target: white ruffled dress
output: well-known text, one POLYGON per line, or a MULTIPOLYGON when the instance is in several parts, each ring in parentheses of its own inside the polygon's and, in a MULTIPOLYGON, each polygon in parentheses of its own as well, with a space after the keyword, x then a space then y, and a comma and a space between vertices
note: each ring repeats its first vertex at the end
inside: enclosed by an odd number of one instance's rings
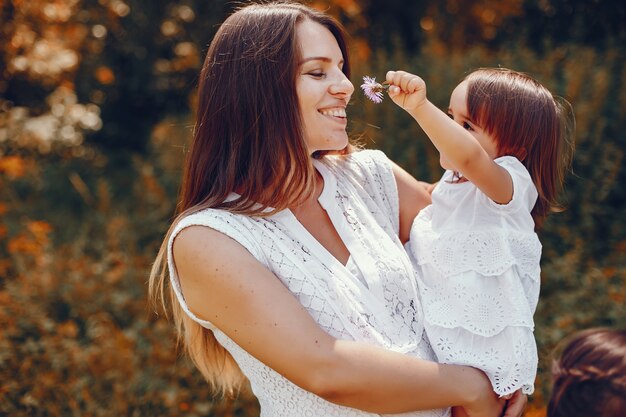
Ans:
POLYGON ((483 370, 489 378, 496 393, 501 396, 509 394, 521 389, 526 394, 533 393, 538 361, 533 318, 539 295, 541 245, 534 230, 534 223, 530 214, 538 195, 528 172, 521 162, 514 157, 506 156, 494 160, 510 173, 514 187, 513 201, 503 205, 495 203, 470 182, 452 183, 452 172, 447 170, 432 193, 432 204, 421 211, 413 223, 407 250, 417 270, 418 286, 424 312, 424 326, 439 362, 472 366, 483 370))

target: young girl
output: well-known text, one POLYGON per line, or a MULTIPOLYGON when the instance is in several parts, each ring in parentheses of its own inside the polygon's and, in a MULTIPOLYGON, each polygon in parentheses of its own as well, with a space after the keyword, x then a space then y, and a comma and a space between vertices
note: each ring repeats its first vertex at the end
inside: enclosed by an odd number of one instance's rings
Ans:
POLYGON ((476 367, 486 372, 497 395, 507 396, 520 389, 527 394, 532 394, 538 359, 533 332, 533 316, 539 295, 541 245, 535 231, 547 214, 557 207, 556 198, 563 181, 564 172, 569 162, 574 119, 568 102, 556 100, 546 88, 527 75, 503 68, 477 70, 466 77, 452 93, 447 115, 427 100, 425 81, 414 75, 400 71, 387 73, 390 97, 417 121, 439 151, 441 165, 446 171, 432 193, 432 204, 421 211, 413 224, 407 248, 417 268, 419 289, 425 313, 425 328, 439 361, 476 367))
POLYGON ((606 417, 626 416, 626 329, 596 328, 578 332, 567 339, 560 355, 553 363, 553 387, 547 411, 548 417, 581 417, 585 416, 606 417))

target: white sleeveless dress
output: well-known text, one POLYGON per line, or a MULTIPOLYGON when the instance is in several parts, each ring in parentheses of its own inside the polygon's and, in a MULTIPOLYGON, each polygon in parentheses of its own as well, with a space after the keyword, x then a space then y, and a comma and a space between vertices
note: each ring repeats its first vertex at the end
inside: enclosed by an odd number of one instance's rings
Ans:
POLYGON ((534 222, 530 213, 537 199, 537 191, 526 168, 515 157, 505 156, 494 160, 510 173, 514 188, 512 201, 503 205, 495 203, 470 182, 452 183, 452 171, 446 171, 432 194, 432 204, 421 211, 414 221, 406 248, 415 264, 425 319, 426 333, 440 362, 476 367, 487 374, 496 393, 503 396, 521 389, 526 394, 533 393, 538 361, 533 317, 539 297, 541 244, 534 230, 534 222))
MULTIPOLYGON (((366 342, 417 357, 434 361, 432 349, 423 335, 423 320, 415 283, 415 273, 398 237, 399 223, 398 194, 390 162, 381 151, 360 151, 344 157, 327 156, 313 163, 324 179, 324 187, 319 200, 350 253, 350 262, 346 267, 327 251, 298 221, 289 209, 265 218, 236 215, 223 210, 209 209, 189 215, 177 224, 169 242, 168 255, 170 277, 178 299, 186 313, 201 325, 213 331, 217 339, 231 354, 248 379, 261 407, 261 417, 356 417, 377 415, 331 403, 297 386, 253 357, 210 323, 194 316, 185 303, 172 259, 172 241, 180 231, 192 225, 203 225, 222 232, 237 241, 272 272, 293 293, 323 330, 336 338, 366 342)), ((401 415, 416 417, 450 416, 450 409, 406 413, 401 415)))

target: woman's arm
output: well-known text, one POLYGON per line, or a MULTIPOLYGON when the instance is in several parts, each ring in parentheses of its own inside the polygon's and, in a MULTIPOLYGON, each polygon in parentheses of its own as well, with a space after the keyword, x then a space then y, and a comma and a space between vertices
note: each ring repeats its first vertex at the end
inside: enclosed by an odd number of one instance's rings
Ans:
POLYGON ((192 226, 181 231, 174 243, 174 257, 183 292, 190 309, 199 317, 211 322, 249 353, 297 385, 332 402, 376 413, 395 413, 460 405, 473 412, 472 416, 498 416, 504 403, 493 394, 490 383, 483 373, 470 367, 437 364, 363 343, 335 339, 322 330, 298 301, 279 280, 238 243, 221 233, 203 226, 192 226))
POLYGON ((428 184, 417 180, 398 165, 392 162, 392 167, 397 186, 399 198, 399 205, 400 225, 399 236, 402 243, 406 243, 409 239, 410 230, 413 222, 419 211, 431 203, 431 198, 430 193, 433 191, 428 189, 428 184))
POLYGON ((415 75, 401 71, 390 71, 387 75, 387 80, 390 84, 389 94, 393 101, 409 113, 418 123, 438 150, 452 165, 485 194, 495 202, 503 204, 510 202, 513 194, 513 184, 509 172, 493 161, 477 140, 466 130, 428 100, 426 96, 426 86, 423 80, 415 75))

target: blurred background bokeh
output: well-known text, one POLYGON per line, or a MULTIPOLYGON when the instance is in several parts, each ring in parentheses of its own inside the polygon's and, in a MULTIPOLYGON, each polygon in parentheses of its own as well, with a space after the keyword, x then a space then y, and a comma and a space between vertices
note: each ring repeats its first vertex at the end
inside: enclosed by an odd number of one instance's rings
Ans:
MULTIPOLYGON (((182 160, 192 131, 196 79, 207 45, 219 24, 240 2, 208 0, 12 0, 0 2, 0 416, 258 416, 258 405, 247 391, 237 398, 214 399, 208 386, 176 347, 172 325, 146 305, 146 283, 149 269, 174 211, 182 160)), ((626 327, 626 252, 625 87, 626 3, 603 0, 322 0, 309 3, 340 18, 352 36, 353 82, 358 89, 363 74, 383 78, 387 69, 405 69, 419 74, 428 82, 430 99, 445 107, 451 90, 467 71, 480 66, 504 66, 527 72, 573 104, 578 124, 573 172, 568 176, 564 198, 569 209, 548 219, 543 231, 542 292, 535 320, 540 355, 539 377, 525 416, 544 416, 549 387, 550 353, 558 341, 575 330, 595 326, 626 327)), ((349 107, 350 131, 369 147, 380 149, 419 178, 432 181, 442 174, 435 151, 413 121, 388 100, 378 106, 366 101, 357 91, 349 107)))

